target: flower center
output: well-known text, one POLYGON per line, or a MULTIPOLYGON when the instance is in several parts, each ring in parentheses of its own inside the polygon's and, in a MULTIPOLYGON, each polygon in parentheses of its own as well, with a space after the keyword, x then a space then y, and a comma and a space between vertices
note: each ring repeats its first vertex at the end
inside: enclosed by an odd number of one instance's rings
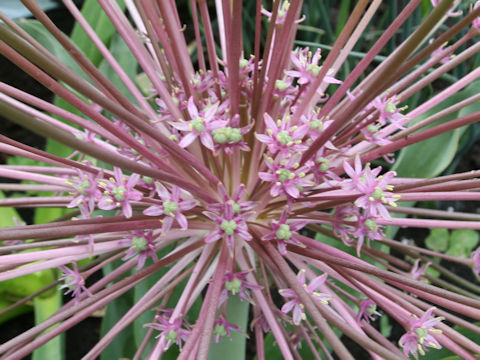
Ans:
POLYGON ((276 140, 285 146, 293 144, 292 143, 292 139, 288 131, 284 130, 281 130, 276 136, 276 140))
POLYGON ((241 289, 242 282, 240 279, 236 278, 235 278, 231 281, 227 281, 225 284, 225 289, 230 292, 234 295, 238 293, 241 289))
POLYGON ((291 233, 289 225, 285 224, 281 224, 276 232, 276 235, 278 239, 283 240, 287 240, 291 238, 292 233, 291 233))
POLYGON ((383 191, 380 187, 375 187, 375 189, 373 193, 372 192, 372 197, 377 200, 382 200, 383 197, 384 199, 384 195, 385 195, 383 191))
POLYGON ((114 197, 117 201, 121 201, 125 200, 125 196, 126 188, 122 185, 118 186, 116 186, 112 191, 112 193, 114 197))
POLYGON ((294 173, 287 169, 280 169, 276 171, 276 175, 277 174, 280 181, 282 182, 293 179, 295 177, 295 173, 294 173))
POLYGON ((385 107, 385 111, 393 114, 394 113, 396 112, 397 108, 395 104, 393 102, 389 101, 385 107))
POLYGON ((212 131, 213 139, 216 143, 220 144, 231 143, 237 143, 241 141, 242 141, 242 137, 241 130, 237 128, 227 127, 223 127, 225 128, 216 129, 212 131))
POLYGON ((169 342, 176 342, 178 336, 178 332, 174 330, 170 330, 165 337, 169 342))
POLYGON ((164 201, 163 205, 164 211, 165 214, 172 217, 174 216, 174 212, 178 211, 178 204, 179 203, 170 201, 166 200, 168 201, 164 201))
POLYGON ((315 64, 310 64, 306 67, 306 71, 311 73, 313 76, 317 76, 320 71, 321 67, 315 64))
POLYGON ((372 219, 369 219, 365 220, 365 226, 369 228, 370 230, 375 231, 378 229, 378 226, 376 222, 372 219))
POLYGON ((225 234, 229 235, 233 235, 237 227, 237 223, 233 220, 223 220, 220 227, 224 232, 225 234))
POLYGON ((205 118, 199 117, 195 118, 191 121, 191 127, 196 130, 196 131, 201 132, 205 130, 204 121, 205 123, 205 118))
POLYGON ((330 161, 327 159, 323 157, 319 157, 314 161, 319 165, 317 168, 318 171, 324 172, 328 170, 330 161))
POLYGON ((323 130, 323 123, 322 121, 318 119, 315 119, 310 121, 310 130, 314 130, 321 131, 323 130))
POLYGON ((133 248, 138 252, 144 251, 147 250, 148 245, 148 241, 145 237, 141 236, 135 236, 134 238, 133 236, 131 243, 133 248))
POLYGON ((220 324, 216 324, 213 330, 213 334, 216 335, 223 337, 223 336, 227 335, 226 329, 225 329, 224 325, 220 324))

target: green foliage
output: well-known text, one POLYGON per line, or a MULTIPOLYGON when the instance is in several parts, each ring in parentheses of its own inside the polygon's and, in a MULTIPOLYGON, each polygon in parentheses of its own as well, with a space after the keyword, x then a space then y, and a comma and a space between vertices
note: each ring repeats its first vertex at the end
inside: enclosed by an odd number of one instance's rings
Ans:
MULTIPOLYGON (((243 334, 233 331, 231 340, 226 336, 221 339, 217 345, 212 341, 209 354, 209 360, 221 360, 225 359, 225 355, 228 354, 228 360, 240 360, 245 359, 246 349, 246 338, 243 334)), ((249 303, 246 301, 241 301, 238 296, 229 297, 227 308, 226 320, 231 323, 240 326, 241 330, 245 332, 248 324, 249 303)))
MULTIPOLYGON (((34 304, 35 324, 39 324, 44 321, 56 312, 62 305, 62 295, 59 291, 55 292, 47 297, 38 296, 34 298, 34 304)), ((65 353, 64 349, 65 343, 65 334, 62 334, 55 337, 34 351, 32 356, 32 360, 50 360, 52 359, 61 360, 65 359, 65 353)), ((53 327, 47 330, 50 331, 53 327)), ((58 324, 54 326, 55 328, 58 324)))
POLYGON ((447 250, 449 246, 449 237, 448 230, 443 228, 435 228, 430 231, 430 233, 425 240, 425 244, 429 249, 440 252, 443 252, 447 250))
POLYGON ((426 239, 426 245, 429 249, 440 252, 443 252, 449 255, 462 258, 468 258, 473 250, 477 245, 479 241, 479 235, 477 231, 469 229, 455 229, 450 234, 447 229, 440 228, 436 229, 432 229, 429 235, 426 239))
MULTIPOLYGON (((457 151, 460 137, 467 128, 463 127, 437 136, 407 147, 401 150, 396 162, 392 169, 396 171, 399 177, 419 177, 428 178, 436 176, 442 173, 449 165, 453 159, 457 151)), ((453 95, 421 116, 414 119, 413 124, 417 123, 422 120, 437 113, 446 108, 477 94, 480 82, 476 81, 465 89, 453 95)), ((455 112, 444 117, 427 128, 438 125, 472 113, 476 111, 480 105, 478 104, 473 104, 462 109, 461 112, 455 112)))
MULTIPOLYGON (((93 29, 105 45, 109 46, 113 36, 117 33, 116 29, 103 11, 97 0, 86 0, 82 8, 82 14, 93 29)), ((75 25, 70 38, 95 66, 99 66, 102 60, 102 55, 95 45, 94 47, 91 40, 79 24, 75 24, 75 25)), ((116 1, 122 9, 126 9, 123 1, 116 1)))

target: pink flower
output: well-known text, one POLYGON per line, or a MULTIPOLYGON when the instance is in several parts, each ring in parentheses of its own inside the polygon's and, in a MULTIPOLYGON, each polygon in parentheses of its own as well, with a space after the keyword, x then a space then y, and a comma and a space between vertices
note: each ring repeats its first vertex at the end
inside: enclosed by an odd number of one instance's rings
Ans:
MULTIPOLYGON (((378 112, 378 121, 381 125, 385 125, 389 121, 393 125, 400 129, 404 129, 401 123, 406 117, 400 113, 401 108, 396 108, 399 102, 396 95, 392 96, 376 97, 367 107, 367 109, 375 108, 378 112)), ((370 116, 375 116, 374 114, 370 116)))
POLYGON ((249 271, 245 271, 243 272, 232 273, 230 272, 224 275, 224 288, 221 293, 219 303, 222 304, 227 300, 229 296, 234 295, 239 295, 240 299, 245 300, 253 304, 253 300, 251 296, 247 290, 260 290, 264 287, 246 281, 245 279, 249 271))
MULTIPOLYGON (((275 24, 283 24, 285 21, 288 9, 289 9, 290 3, 290 2, 285 0, 279 7, 276 19, 275 24)), ((267 16, 270 22, 272 15, 272 13, 262 8, 261 13, 266 16, 267 16)), ((295 21, 295 23, 299 23, 303 21, 303 17, 300 19, 295 21)))
POLYGON ((305 177, 312 163, 308 162, 303 166, 299 165, 300 155, 293 155, 286 159, 284 159, 274 162, 273 159, 267 159, 265 163, 269 169, 269 172, 260 172, 258 176, 264 181, 273 182, 273 184, 270 189, 270 195, 274 197, 282 195, 286 195, 292 198, 298 198, 304 187, 311 186, 312 182, 305 177))
POLYGON ((376 311, 377 305, 374 301, 368 298, 366 298, 360 303, 359 308, 356 319, 359 323, 363 320, 364 320, 368 323, 374 319, 374 315, 382 316, 381 315, 380 313, 376 311))
POLYGON ((69 289, 63 294, 68 295, 70 292, 75 299, 75 303, 79 301, 79 298, 82 293, 86 293, 89 295, 91 295, 85 285, 85 280, 79 272, 77 264, 74 262, 72 265, 73 269, 63 265, 58 267, 64 274, 59 280, 65 281, 65 284, 60 287, 60 290, 64 288, 69 289))
POLYGON ((266 127, 266 135, 262 134, 255 134, 257 139, 261 142, 266 144, 271 154, 274 155, 278 152, 282 154, 288 154, 292 152, 299 152, 304 151, 307 147, 302 144, 302 140, 309 130, 309 125, 305 124, 298 126, 292 126, 290 123, 290 118, 287 112, 283 119, 275 122, 268 113, 264 113, 264 120, 266 127))
MULTIPOLYGON (((307 46, 307 48, 301 50, 297 48, 294 52, 291 53, 290 58, 294 66, 298 70, 291 70, 285 71, 285 74, 297 78, 298 83, 302 85, 313 82, 319 74, 321 67, 318 63, 321 58, 321 49, 317 49, 313 55, 307 46)), ((330 84, 340 84, 343 82, 333 77, 333 69, 329 69, 323 80, 323 83, 330 84)))
POLYGON ((242 333, 241 328, 237 325, 227 322, 224 316, 221 316, 215 320, 214 325, 213 333, 215 345, 219 342, 221 338, 227 335, 231 340, 232 338, 231 330, 236 331, 242 333))
POLYGON ((431 262, 427 262, 425 265, 420 268, 419 269, 420 259, 417 259, 414 264, 410 272, 410 274, 414 280, 419 280, 424 273, 431 264, 431 262))
POLYGON ((180 200, 181 191, 179 187, 172 185, 171 194, 166 187, 159 183, 156 183, 156 191, 162 201, 162 205, 153 205, 144 210, 143 213, 148 216, 158 216, 165 215, 163 219, 162 232, 167 233, 171 228, 175 219, 182 230, 186 230, 188 227, 187 217, 181 212, 190 210, 197 205, 197 201, 193 199, 180 200))
POLYGON ((253 214, 249 213, 236 213, 234 209, 235 202, 226 201, 223 205, 223 211, 219 213, 210 212, 205 210, 204 215, 205 215, 216 223, 216 229, 211 232, 206 237, 204 241, 207 243, 213 242, 223 238, 232 253, 234 248, 234 239, 236 235, 241 239, 248 241, 252 240, 252 236, 249 232, 246 220, 253 214))
POLYGON ((376 177, 381 172, 382 168, 378 167, 372 170, 368 163, 363 170, 358 155, 355 160, 355 168, 352 168, 348 162, 344 161, 344 168, 345 172, 350 178, 350 180, 345 180, 341 186, 346 190, 354 190, 360 192, 362 195, 358 197, 354 204, 366 210, 366 215, 374 217, 380 216, 386 219, 390 218, 388 211, 384 205, 396 206, 395 202, 398 200, 399 196, 391 192, 393 186, 389 184, 397 173, 390 171, 383 175, 376 177))
POLYGON ((84 218, 89 218, 95 207, 95 203, 102 197, 102 192, 98 188, 97 178, 91 172, 84 172, 81 170, 77 169, 77 176, 72 177, 67 181, 67 185, 73 186, 74 190, 72 194, 75 198, 66 206, 69 208, 78 207, 81 213, 84 218))
POLYGON ((176 318, 172 323, 169 319, 172 310, 164 310, 162 314, 155 317, 156 323, 147 324, 148 326, 160 331, 162 332, 156 338, 163 337, 168 341, 165 347, 165 350, 169 348, 173 343, 177 344, 180 350, 182 349, 182 343, 186 341, 190 335, 191 331, 183 328, 184 322, 182 318, 176 318))
POLYGON ((272 220, 271 225, 273 231, 263 236, 261 240, 276 240, 278 249, 280 253, 284 256, 288 253, 286 249, 287 243, 303 246, 303 244, 295 238, 293 232, 301 229, 308 224, 308 221, 302 220, 288 221, 288 212, 286 208, 282 213, 279 221, 272 220))
POLYGON ((125 217, 130 218, 132 215, 132 208, 130 204, 131 201, 137 201, 141 200, 143 196, 142 193, 134 189, 140 178, 138 174, 133 174, 129 176, 127 181, 120 168, 114 167, 114 174, 115 178, 111 178, 108 180, 99 180, 99 186, 104 189, 103 194, 98 203, 98 207, 103 210, 112 210, 120 206, 125 217))
POLYGON ((215 120, 218 104, 211 105, 201 112, 197 108, 193 100, 192 96, 188 101, 187 110, 192 120, 185 122, 171 122, 170 124, 175 128, 187 134, 185 134, 178 145, 184 148, 188 146, 198 137, 203 145, 210 150, 214 150, 214 145, 212 135, 212 131, 223 127, 227 125, 229 121, 223 120, 215 120))
MULTIPOLYGON (((473 27, 477 30, 480 31, 480 16, 479 16, 475 18, 472 23, 473 27)), ((473 9, 475 10, 479 8, 480 6, 480 1, 477 1, 474 6, 473 9)))
MULTIPOLYGON (((301 321, 307 319, 304 310, 304 306, 298 298, 297 293, 292 289, 288 288, 279 290, 280 295, 291 300, 283 305, 281 311, 285 314, 292 312, 292 320, 295 325, 299 325, 301 321)), ((326 305, 331 298, 331 295, 320 293, 316 290, 325 283, 328 274, 324 274, 313 279, 308 286, 306 284, 305 269, 301 269, 297 275, 297 280, 313 298, 313 299, 326 305)))
POLYGON ((437 349, 441 349, 442 347, 435 338, 433 334, 439 334, 443 331, 433 328, 443 320, 443 317, 435 318, 432 317, 432 312, 436 309, 432 307, 419 318, 414 315, 412 317, 408 322, 408 331, 400 338, 399 343, 403 348, 405 355, 413 354, 416 358, 418 352, 419 353, 424 356, 428 346, 429 347, 437 349))
POLYGON ((125 255, 122 259, 124 261, 128 259, 138 255, 137 264, 137 270, 140 270, 144 265, 148 257, 151 257, 155 261, 159 261, 155 249, 155 245, 153 241, 153 231, 135 231, 127 237, 131 242, 131 247, 127 251, 125 255))

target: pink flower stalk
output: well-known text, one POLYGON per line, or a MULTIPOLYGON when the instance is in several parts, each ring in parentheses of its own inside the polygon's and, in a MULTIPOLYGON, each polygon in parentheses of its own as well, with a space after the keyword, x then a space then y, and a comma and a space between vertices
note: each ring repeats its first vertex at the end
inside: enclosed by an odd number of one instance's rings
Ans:
POLYGON ((418 353, 424 355, 428 348, 441 349, 442 347, 435 337, 435 334, 442 334, 441 330, 434 328, 444 319, 441 317, 436 318, 432 317, 432 312, 436 309, 432 307, 419 318, 414 315, 412 317, 408 322, 408 331, 400 338, 399 343, 402 347, 405 355, 413 354, 416 358, 418 353))

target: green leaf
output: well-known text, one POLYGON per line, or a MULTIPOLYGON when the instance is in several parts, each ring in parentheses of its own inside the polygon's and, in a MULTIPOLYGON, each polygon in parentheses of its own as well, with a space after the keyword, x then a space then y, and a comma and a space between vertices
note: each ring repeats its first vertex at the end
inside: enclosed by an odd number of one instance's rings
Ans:
MULTIPOLYGON (((32 311, 32 307, 24 304, 24 305, 19 306, 0 316, 0 324, 2 324, 9 320, 28 312, 32 311)), ((0 311, 2 311, 6 308, 12 305, 15 302, 9 300, 5 298, 4 294, 0 294, 0 311)))
MULTIPOLYGON (((21 219, 17 212, 14 208, 10 207, 0 207, 0 227, 2 228, 4 227, 15 226, 14 218, 21 219)), ((5 199, 5 195, 1 190, 0 193, 0 199, 5 199)))
POLYGON ((433 251, 442 252, 446 251, 448 249, 449 241, 449 234, 447 229, 443 228, 432 228, 430 233, 425 240, 426 246, 433 251))
POLYGON ((456 229, 452 231, 451 238, 451 244, 458 245, 470 250, 476 247, 479 241, 479 235, 477 231, 469 229, 456 229))
MULTIPOLYGON (((44 298, 38 296, 34 298, 35 324, 41 323, 57 311, 62 305, 62 295, 60 291, 57 291, 51 296, 44 298)), ((62 334, 55 337, 34 351, 32 356, 32 360, 48 360, 55 359, 62 360, 66 357, 64 356, 65 342, 65 335, 62 334)), ((57 325, 45 331, 49 331, 57 325)))
POLYGON ((42 45, 53 55, 58 59, 58 61, 65 65, 77 74, 85 79, 87 79, 86 75, 77 63, 72 59, 70 55, 55 38, 52 34, 48 32, 44 26, 37 20, 27 20, 23 19, 18 21, 18 25, 32 36, 36 40, 42 45))
MULTIPOLYGON (((86 0, 82 8, 82 14, 102 41, 102 42, 108 46, 112 37, 118 32, 102 9, 97 0, 86 0)), ((83 52, 95 66, 99 65, 103 57, 97 48, 93 45, 91 40, 79 24, 76 23, 72 32, 71 39, 83 52)), ((123 9, 125 9, 124 1, 117 1, 118 5, 123 9)))
MULTIPOLYGON (((7 293, 15 297, 22 298, 28 296, 50 284, 56 280, 55 270, 47 269, 19 277, 14 278, 0 282, 0 293, 7 293)), ((54 288, 37 297, 46 298, 51 297, 55 290, 54 288)))
MULTIPOLYGON (((115 338, 110 344, 102 353, 100 357, 103 360, 126 358, 132 358, 136 349, 134 338, 133 326, 128 326, 128 327, 115 337, 115 338)), ((101 326, 101 336, 103 337, 134 304, 134 291, 130 290, 125 293, 108 304, 101 326)), ((122 264, 123 264, 123 260, 117 260, 112 263, 105 266, 103 269, 105 275, 109 273, 122 264)), ((131 271, 117 279, 120 280, 131 273, 131 271)))
MULTIPOLYGON (((137 74, 137 60, 123 40, 120 35, 116 34, 112 38, 109 50, 132 81, 137 74)), ((132 102, 136 103, 133 97, 127 89, 116 73, 111 67, 105 59, 100 64, 99 69, 114 85, 114 86, 132 102)))
MULTIPOLYGON (((212 342, 208 358, 211 360, 222 360, 228 358, 230 360, 241 360, 245 359, 246 349, 246 337, 242 334, 232 330, 232 340, 225 336, 216 345, 212 338, 212 342)), ((231 296, 228 301, 226 316, 226 320, 230 323, 237 325, 245 332, 247 327, 249 308, 249 304, 246 300, 241 301, 238 296, 231 296)))
MULTIPOLYGON (((457 151, 459 140, 461 135, 467 128, 463 127, 409 146, 401 150, 399 155, 392 169, 396 171, 399 177, 403 177, 428 178, 436 176, 446 169, 453 159, 457 151)), ((465 89, 452 96, 421 116, 415 119, 414 124, 477 93, 480 82, 476 81, 465 89)), ((439 121, 427 128, 446 122, 475 111, 473 106, 461 110, 461 112, 456 112, 444 117, 439 121)))

